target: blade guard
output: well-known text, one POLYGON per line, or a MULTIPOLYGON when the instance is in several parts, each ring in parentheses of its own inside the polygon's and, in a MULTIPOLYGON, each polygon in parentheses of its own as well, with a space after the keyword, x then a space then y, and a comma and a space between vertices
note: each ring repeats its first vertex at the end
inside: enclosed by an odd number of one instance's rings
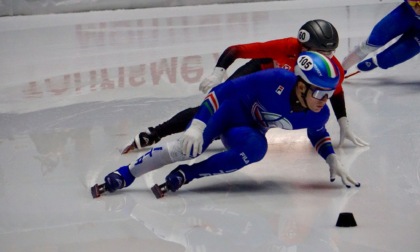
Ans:
POLYGON ((151 190, 157 199, 164 197, 165 193, 169 190, 166 187, 166 183, 160 185, 156 184, 151 188, 151 190))
POLYGON ((101 185, 96 184, 95 185, 91 187, 91 193, 93 198, 97 198, 101 196, 102 194, 106 192, 105 184, 99 184, 101 185))

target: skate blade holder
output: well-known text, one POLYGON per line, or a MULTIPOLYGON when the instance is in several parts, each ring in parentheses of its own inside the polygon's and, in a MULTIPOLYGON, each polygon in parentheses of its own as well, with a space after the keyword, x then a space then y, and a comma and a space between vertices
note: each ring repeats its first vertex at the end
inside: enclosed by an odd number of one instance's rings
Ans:
POLYGON ((151 188, 151 190, 157 199, 164 197, 165 193, 169 191, 168 190, 166 186, 166 183, 164 183, 160 185, 156 184, 151 188))
POLYGON ((93 198, 97 198, 101 196, 102 194, 106 192, 105 183, 103 184, 99 184, 101 185, 95 184, 95 185, 91 187, 91 193, 93 198))

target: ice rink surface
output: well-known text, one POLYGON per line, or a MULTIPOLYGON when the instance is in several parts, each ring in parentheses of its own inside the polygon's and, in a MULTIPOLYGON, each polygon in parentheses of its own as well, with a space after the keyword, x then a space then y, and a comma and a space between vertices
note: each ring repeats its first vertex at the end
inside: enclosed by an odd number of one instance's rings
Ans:
MULTIPOLYGON (((345 189, 339 180, 331 184, 327 164, 315 153, 304 131, 273 130, 268 133, 269 151, 263 160, 234 173, 196 180, 159 200, 148 189, 156 183, 163 183, 165 175, 177 165, 170 165, 139 178, 129 188, 95 199, 91 197, 90 186, 101 182, 106 174, 134 160, 140 153, 120 154, 121 149, 139 132, 166 120, 184 108, 198 105, 205 96, 198 91, 198 83, 211 72, 220 53, 230 45, 294 36, 302 24, 311 19, 320 18, 333 22, 340 34, 340 46, 336 53, 340 60, 369 33, 375 23, 397 5, 399 1, 328 1, 324 0, 218 5, 159 9, 125 10, 71 14, 0 18, 0 251, 192 251, 196 252, 231 251, 405 251, 420 251, 420 65, 418 56, 403 64, 388 70, 378 70, 348 78, 344 85, 348 117, 353 131, 369 143, 369 147, 356 147, 350 142, 336 150, 348 172, 363 185, 359 188, 345 189), (350 228, 335 227, 339 212, 352 212, 359 226, 350 228)), ((328 126, 334 145, 338 143, 339 127, 333 114, 328 126)), ((222 149, 216 141, 200 160, 222 149)), ((244 61, 239 60, 227 70, 229 75, 244 61)), ((173 135, 162 141, 173 140, 180 135, 173 135)))

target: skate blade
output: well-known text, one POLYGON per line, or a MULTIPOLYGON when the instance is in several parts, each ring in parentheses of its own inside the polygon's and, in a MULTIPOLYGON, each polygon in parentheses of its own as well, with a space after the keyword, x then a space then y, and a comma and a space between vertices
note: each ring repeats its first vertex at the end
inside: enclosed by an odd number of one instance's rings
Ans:
POLYGON ((354 72, 349 74, 344 77, 346 79, 355 75, 356 75, 360 73, 360 70, 358 70, 354 72))
POLYGON ((125 154, 129 152, 130 152, 135 149, 134 145, 132 144, 131 144, 127 146, 122 150, 121 154, 125 154))
POLYGON ((166 189, 166 185, 164 184, 160 185, 160 186, 156 184, 151 188, 151 190, 157 199, 164 197, 164 195, 167 191, 166 189))
POLYGON ((106 190, 105 188, 105 184, 100 184, 102 185, 95 184, 95 185, 91 187, 91 193, 93 198, 97 198, 101 196, 106 190))

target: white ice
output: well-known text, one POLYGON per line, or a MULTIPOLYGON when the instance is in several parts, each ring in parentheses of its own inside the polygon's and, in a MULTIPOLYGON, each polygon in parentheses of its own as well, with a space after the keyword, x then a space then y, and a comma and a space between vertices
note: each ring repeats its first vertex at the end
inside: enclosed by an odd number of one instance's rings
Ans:
MULTIPOLYGON (((391 69, 356 75, 344 83, 349 123, 355 133, 370 143, 370 147, 355 147, 349 142, 336 150, 350 174, 363 185, 359 188, 345 189, 339 180, 329 183, 328 165, 315 153, 304 131, 271 130, 269 151, 263 160, 234 173, 196 180, 159 200, 155 198, 149 187, 162 182, 175 163, 137 179, 132 186, 114 194, 92 199, 89 186, 102 182, 105 175, 135 159, 140 152, 121 156, 119 151, 140 131, 164 121, 183 109, 200 103, 204 96, 198 90, 198 82, 211 72, 220 53, 229 45, 295 36, 300 26, 309 19, 322 18, 334 23, 340 33, 340 46, 336 53, 340 60, 369 33, 374 24, 402 1, 355 0, 351 1, 290 1, 134 10, 125 10, 55 15, 11 17, 0 18, 0 251, 231 251, 420 251, 420 98, 419 57, 391 69), (335 226, 339 212, 352 212, 358 227, 340 228, 335 226)), ((328 125, 335 146, 338 142, 339 127, 333 114, 328 125)), ((216 142, 202 159, 221 149, 220 143, 216 142)), ((239 60, 228 70, 228 74, 245 61, 239 60)), ((177 139, 176 134, 162 141, 177 139)))

